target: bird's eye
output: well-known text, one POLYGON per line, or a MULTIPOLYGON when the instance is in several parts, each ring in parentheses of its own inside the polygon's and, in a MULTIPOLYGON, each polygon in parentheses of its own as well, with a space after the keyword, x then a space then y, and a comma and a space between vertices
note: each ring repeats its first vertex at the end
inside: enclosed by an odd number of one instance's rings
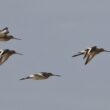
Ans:
POLYGON ((1 54, 3 52, 1 51, 0 51, 1 54))

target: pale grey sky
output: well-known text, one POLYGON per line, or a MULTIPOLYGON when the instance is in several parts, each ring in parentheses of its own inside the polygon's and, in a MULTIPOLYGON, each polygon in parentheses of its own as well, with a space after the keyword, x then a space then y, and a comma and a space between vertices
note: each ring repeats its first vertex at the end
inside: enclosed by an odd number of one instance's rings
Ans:
POLYGON ((98 55, 85 67, 82 57, 72 58, 71 56, 81 50, 89 46, 97 45, 98 47, 102 47, 109 50, 110 48, 110 0, 1 0, 0 5, 0 29, 6 26, 9 27, 10 33, 16 37, 22 39, 22 41, 12 40, 8 42, 1 42, 0 47, 3 48, 15 49, 16 51, 25 54, 22 56, 14 55, 7 60, 0 68, 0 107, 1 110, 110 110, 110 59, 110 54, 106 53, 102 53, 98 55), (20 81, 19 79, 28 75, 35 72, 40 72, 38 71, 43 71, 52 72, 55 74, 63 75, 60 78, 52 77, 47 80, 37 81, 30 80, 20 81))

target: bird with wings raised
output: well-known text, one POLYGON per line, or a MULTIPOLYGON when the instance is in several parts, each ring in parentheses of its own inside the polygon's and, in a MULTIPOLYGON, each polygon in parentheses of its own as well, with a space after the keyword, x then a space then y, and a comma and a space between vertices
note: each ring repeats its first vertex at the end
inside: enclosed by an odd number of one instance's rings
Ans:
POLYGON ((76 54, 71 57, 75 57, 80 55, 84 55, 83 59, 85 59, 86 57, 85 65, 89 63, 94 57, 96 55, 102 52, 110 52, 110 51, 108 51, 102 48, 97 48, 97 46, 93 46, 88 48, 84 50, 81 50, 83 51, 76 53, 78 54, 76 54))
POLYGON ((0 41, 8 41, 12 39, 20 40, 22 39, 17 38, 13 37, 15 36, 9 35, 9 32, 8 27, 6 27, 1 30, 0 31, 0 41))
POLYGON ((16 54, 22 55, 24 54, 18 53, 14 50, 4 49, 0 49, 0 65, 2 65, 11 55, 16 54))

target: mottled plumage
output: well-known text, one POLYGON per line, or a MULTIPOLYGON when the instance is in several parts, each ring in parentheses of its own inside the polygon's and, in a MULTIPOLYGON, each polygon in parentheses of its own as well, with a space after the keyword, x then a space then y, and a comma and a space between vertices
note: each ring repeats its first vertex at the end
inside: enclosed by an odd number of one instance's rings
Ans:
POLYGON ((15 52, 17 51, 6 49, 2 50, 1 48, 1 50, 0 53, 1 51, 0 56, 0 65, 2 65, 11 55, 16 54, 23 55, 20 53, 15 52))
POLYGON ((41 80, 49 78, 51 76, 59 76, 61 75, 56 75, 52 73, 48 72, 40 72, 36 74, 32 74, 24 78, 19 79, 21 80, 30 79, 37 80, 41 80))
POLYGON ((9 32, 8 27, 6 27, 1 30, 0 31, 0 41, 7 41, 13 39, 20 40, 22 40, 14 37, 15 36, 9 35, 9 32))
POLYGON ((108 51, 102 48, 97 48, 97 46, 93 46, 93 47, 88 48, 82 51, 77 54, 72 56, 73 57, 75 57, 80 55, 84 55, 83 59, 84 58, 85 59, 86 57, 85 65, 89 63, 94 57, 96 55, 100 53, 101 52, 110 52, 110 51, 108 51))

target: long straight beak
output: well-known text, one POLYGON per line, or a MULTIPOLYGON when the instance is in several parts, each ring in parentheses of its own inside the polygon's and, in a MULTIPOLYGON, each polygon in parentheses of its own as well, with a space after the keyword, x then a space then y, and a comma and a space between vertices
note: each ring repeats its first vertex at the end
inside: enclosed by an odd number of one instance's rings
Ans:
POLYGON ((23 40, 18 38, 13 37, 13 39, 19 40, 23 40))
POLYGON ((105 50, 105 52, 110 52, 110 51, 105 50))
POLYGON ((16 54, 20 55, 24 55, 25 54, 19 53, 16 52, 16 54))
POLYGON ((53 74, 53 76, 56 76, 61 77, 61 75, 57 75, 53 74))

